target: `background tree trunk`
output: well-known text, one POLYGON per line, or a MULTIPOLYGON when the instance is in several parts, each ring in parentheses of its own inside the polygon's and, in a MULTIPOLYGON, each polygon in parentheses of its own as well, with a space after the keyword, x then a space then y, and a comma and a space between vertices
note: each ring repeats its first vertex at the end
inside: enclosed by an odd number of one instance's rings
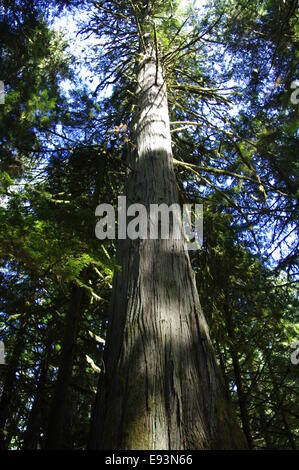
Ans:
POLYGON ((28 423, 24 436, 23 449, 30 450, 36 450, 37 448, 40 435, 41 419, 42 409, 45 404, 45 399, 46 387, 48 379, 48 375, 49 361, 51 352, 52 340, 53 333, 50 329, 48 336, 45 350, 40 369, 38 381, 36 388, 36 391, 29 418, 28 423))
POLYGON ((60 364, 58 375, 48 421, 48 426, 46 435, 45 448, 48 449, 59 449, 62 445, 62 438, 65 415, 67 403, 67 394, 71 379, 75 348, 79 322, 82 311, 83 289, 75 285, 73 288, 70 308, 67 315, 65 328, 65 332, 62 344, 60 364))
MULTIPOLYGON (((100 378, 99 395, 94 411, 91 448, 114 449, 187 449, 246 448, 245 440, 232 414, 210 340, 207 325, 201 310, 191 265, 183 237, 175 239, 172 226, 170 240, 120 240, 118 250, 118 263, 122 269, 115 275, 105 356, 105 373, 100 378)), ((173 168, 166 85, 155 57, 148 51, 139 67, 136 103, 132 134, 136 147, 130 157, 130 165, 133 169, 128 178, 127 204, 140 202, 148 208, 150 203, 178 203, 177 185, 173 168)))
POLYGON ((24 345, 24 335, 26 328, 26 318, 22 317, 20 326, 19 330, 16 336, 16 340, 11 358, 7 368, 3 390, 1 397, 0 404, 0 450, 6 449, 9 443, 5 437, 5 429, 6 423, 12 412, 11 408, 11 404, 15 387, 16 379, 16 374, 18 367, 21 355, 23 351, 24 345))
POLYGON ((235 339, 234 328, 230 310, 229 305, 228 294, 226 294, 226 298, 224 306, 224 311, 225 323, 230 341, 229 349, 232 360, 236 384, 241 418, 243 431, 246 437, 249 449, 253 449, 253 441, 251 433, 250 424, 247 407, 247 401, 243 386, 241 371, 240 367, 238 354, 235 348, 235 339))

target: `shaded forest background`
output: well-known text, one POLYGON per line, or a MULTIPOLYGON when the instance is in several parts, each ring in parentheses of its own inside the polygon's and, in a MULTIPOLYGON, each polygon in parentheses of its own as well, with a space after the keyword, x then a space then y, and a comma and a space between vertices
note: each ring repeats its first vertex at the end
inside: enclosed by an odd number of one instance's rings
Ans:
MULTIPOLYGON (((116 269, 114 240, 99 241, 95 236, 95 207, 102 202, 115 205, 126 180, 125 156, 131 144, 129 132, 134 96, 134 58, 138 52, 136 14, 144 2, 115 2, 74 1, 2 0, 0 4, 0 79, 5 83, 5 103, 0 106, 0 339, 5 343, 6 365, 0 365, 0 444, 3 449, 44 449, 54 421, 62 430, 62 448, 85 449, 88 441, 91 414, 99 377, 105 367, 102 357, 109 316, 108 310, 113 274, 116 269), (75 57, 62 34, 53 28, 54 18, 67 12, 77 18, 82 42, 92 35, 94 39, 83 58, 75 57), (83 65, 99 80, 93 92, 79 77, 77 68, 83 65), (125 31, 119 27, 118 15, 122 15, 127 25, 125 31), (115 15, 115 24, 108 21, 109 15, 115 15)), ((250 447, 256 449, 296 449, 299 445, 298 365, 291 363, 292 343, 299 338, 297 284, 298 274, 298 95, 293 84, 298 73, 298 37, 297 2, 289 0, 219 1, 208 3, 198 11, 194 5, 175 10, 175 2, 153 2, 153 30, 166 72, 176 174, 182 203, 204 203, 204 237, 202 249, 190 254, 202 307, 210 328, 210 334, 231 400, 250 447)))

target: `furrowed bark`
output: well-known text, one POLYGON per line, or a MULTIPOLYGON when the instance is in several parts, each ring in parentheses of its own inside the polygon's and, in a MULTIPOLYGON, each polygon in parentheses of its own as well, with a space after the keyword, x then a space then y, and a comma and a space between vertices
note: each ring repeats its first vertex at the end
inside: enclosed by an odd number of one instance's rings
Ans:
MULTIPOLYGON (((94 411, 90 448, 113 449, 185 449, 246 448, 245 440, 232 414, 210 340, 207 325, 201 310, 192 270, 183 235, 176 240, 173 222, 169 239, 147 240, 120 240, 118 247, 118 263, 122 268, 115 276, 114 281, 105 356, 105 373, 101 375, 98 396, 94 411)), ((134 121, 132 133, 136 147, 130 156, 130 166, 134 169, 128 177, 127 190, 127 204, 142 203, 149 209, 149 204, 171 204, 179 202, 176 182, 173 168, 166 85, 151 48, 147 52, 139 68, 134 121)))

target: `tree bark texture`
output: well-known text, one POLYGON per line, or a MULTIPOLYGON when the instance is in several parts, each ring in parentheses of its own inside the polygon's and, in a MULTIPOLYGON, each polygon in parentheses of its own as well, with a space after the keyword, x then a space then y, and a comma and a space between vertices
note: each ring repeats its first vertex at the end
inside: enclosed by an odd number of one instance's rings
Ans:
MULTIPOLYGON (((174 234, 174 224, 181 221, 173 220, 169 239, 120 240, 118 247, 118 263, 121 269, 115 274, 106 347, 104 358, 105 370, 100 379, 98 398, 94 410, 90 447, 105 449, 182 449, 245 448, 246 444, 230 408, 209 336, 208 328, 200 306, 192 269, 183 235, 177 239, 174 234)), ((165 203, 169 205, 179 202, 173 163, 166 85, 161 68, 152 52, 153 48, 148 50, 139 66, 138 81, 132 131, 135 147, 130 154, 131 172, 128 176, 127 189, 127 204, 140 203, 144 205, 165 203)))

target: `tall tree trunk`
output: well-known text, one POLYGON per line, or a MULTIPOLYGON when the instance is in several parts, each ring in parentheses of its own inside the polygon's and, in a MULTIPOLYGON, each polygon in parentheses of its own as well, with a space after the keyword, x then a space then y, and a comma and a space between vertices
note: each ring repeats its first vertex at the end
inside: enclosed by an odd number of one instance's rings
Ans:
MULTIPOLYGON (((118 263, 121 267, 114 280, 106 349, 104 358, 105 370, 100 379, 99 394, 94 413, 91 448, 112 449, 187 449, 242 448, 246 446, 243 436, 231 412, 210 340, 207 325, 200 308, 194 277, 183 237, 175 239, 173 225, 169 239, 147 240, 120 240, 118 250, 118 263)), ((128 178, 127 203, 143 203, 147 208, 154 203, 178 204, 178 193, 173 167, 166 87, 163 77, 150 48, 139 66, 133 133, 136 149, 131 155, 130 166, 134 168, 128 178)))
POLYGON ((51 405, 48 421, 48 426, 46 434, 45 449, 59 449, 62 445, 63 429, 67 404, 67 399, 68 389, 71 381, 73 361, 80 317, 82 312, 83 295, 84 295, 83 289, 75 285, 73 288, 70 307, 66 319, 65 332, 62 344, 59 370, 53 398, 51 405))
POLYGON ((16 337, 15 343, 11 359, 7 367, 4 385, 1 397, 0 404, 0 450, 6 449, 9 443, 5 437, 5 429, 6 423, 12 412, 11 407, 12 400, 16 382, 16 374, 21 355, 23 351, 24 343, 24 335, 26 327, 26 319, 27 318, 23 317, 18 331, 16 337))
POLYGON ((28 423, 24 436, 23 449, 30 450, 36 450, 38 445, 40 434, 41 422, 42 408, 45 404, 45 394, 48 377, 48 372, 50 356, 51 352, 52 340, 52 332, 50 329, 48 336, 44 353, 44 356, 41 363, 36 391, 29 418, 28 423))

